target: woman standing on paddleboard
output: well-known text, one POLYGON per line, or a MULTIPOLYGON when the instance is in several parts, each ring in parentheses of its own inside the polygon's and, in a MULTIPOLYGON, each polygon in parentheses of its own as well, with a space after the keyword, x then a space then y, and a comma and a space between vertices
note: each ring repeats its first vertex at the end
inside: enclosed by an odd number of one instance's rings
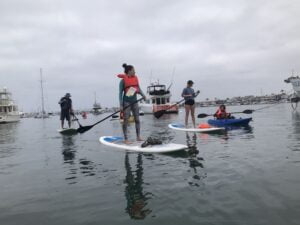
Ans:
POLYGON ((126 144, 131 144, 128 140, 127 130, 128 124, 128 120, 130 116, 130 111, 133 114, 135 122, 137 141, 142 141, 140 134, 139 106, 137 102, 137 94, 140 94, 146 101, 146 97, 142 91, 139 85, 139 82, 137 77, 135 74, 135 70, 133 66, 131 65, 123 64, 124 72, 124 74, 119 74, 118 77, 123 79, 120 81, 119 88, 119 94, 120 108, 122 112, 123 110, 124 118, 123 126, 124 142, 126 144))
POLYGON ((186 128, 188 126, 188 122, 189 114, 191 113, 192 120, 194 128, 196 127, 195 118, 195 100, 194 100, 200 92, 199 89, 195 94, 193 87, 192 89, 193 83, 192 79, 187 82, 187 87, 183 89, 182 96, 185 100, 185 113, 186 111, 185 120, 185 124, 186 128))

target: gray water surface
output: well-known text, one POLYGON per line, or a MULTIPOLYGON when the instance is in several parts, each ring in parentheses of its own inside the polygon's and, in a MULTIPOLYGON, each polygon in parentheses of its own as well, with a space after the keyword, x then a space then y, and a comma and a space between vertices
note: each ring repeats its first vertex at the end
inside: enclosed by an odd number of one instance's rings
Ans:
MULTIPOLYGON (((213 224, 248 225, 263 224, 300 225, 300 113, 293 113, 288 104, 281 104, 270 108, 255 112, 250 127, 230 130, 222 134, 200 134, 180 132, 168 129, 167 125, 172 122, 183 121, 183 113, 176 115, 167 115, 158 120, 149 115, 141 117, 142 123, 142 134, 144 138, 151 135, 160 137, 166 142, 187 143, 189 150, 171 154, 147 154, 129 153, 101 145, 98 140, 102 135, 122 135, 119 121, 106 121, 81 135, 63 136, 58 133, 59 123, 58 116, 43 120, 37 119, 25 119, 15 124, 0 124, 0 225, 27 225, 38 224, 48 225, 131 224, 213 224)), ((80 120, 85 126, 101 119, 104 115, 96 117, 89 115, 88 120, 80 120)), ((196 113, 212 113, 216 108, 198 108, 196 113)), ((134 124, 129 128, 131 139, 135 138, 134 124)), ((250 107, 230 107, 230 111, 239 111, 250 107)), ((209 118, 198 120, 198 122, 205 122, 209 118)))

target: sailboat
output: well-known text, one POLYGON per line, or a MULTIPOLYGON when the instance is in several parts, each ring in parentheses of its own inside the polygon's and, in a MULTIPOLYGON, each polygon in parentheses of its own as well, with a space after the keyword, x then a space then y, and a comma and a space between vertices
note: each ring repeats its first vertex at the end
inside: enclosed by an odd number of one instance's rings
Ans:
POLYGON ((100 103, 97 102, 96 96, 96 92, 94 93, 95 95, 95 101, 93 105, 93 113, 96 115, 98 115, 102 113, 101 109, 103 108, 101 107, 100 103))
POLYGON ((43 79, 42 72, 42 68, 40 68, 40 77, 41 93, 41 98, 42 108, 41 112, 37 113, 34 117, 35 118, 40 118, 42 119, 49 118, 49 115, 46 113, 44 105, 44 98, 43 83, 44 82, 43 79))

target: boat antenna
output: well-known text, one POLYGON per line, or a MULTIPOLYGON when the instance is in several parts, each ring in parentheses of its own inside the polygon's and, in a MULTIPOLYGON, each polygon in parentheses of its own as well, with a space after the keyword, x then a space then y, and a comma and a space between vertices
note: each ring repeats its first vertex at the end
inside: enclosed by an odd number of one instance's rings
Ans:
POLYGON ((150 71, 150 79, 149 77, 150 84, 151 86, 152 76, 152 68, 150 71))
POLYGON ((174 76, 176 68, 174 65, 172 73, 172 77, 171 82, 168 88, 167 89, 168 92, 169 90, 172 86, 173 84, 174 76))
POLYGON ((42 69, 41 67, 40 69, 40 77, 41 81, 40 79, 41 87, 41 93, 42 107, 42 119, 44 119, 44 115, 45 111, 44 106, 44 99, 43 84, 42 69))

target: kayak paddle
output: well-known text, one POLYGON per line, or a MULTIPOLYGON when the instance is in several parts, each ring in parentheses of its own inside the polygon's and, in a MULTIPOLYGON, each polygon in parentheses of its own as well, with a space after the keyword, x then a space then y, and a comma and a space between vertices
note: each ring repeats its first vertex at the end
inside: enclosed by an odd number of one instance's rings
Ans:
MULTIPOLYGON (((233 112, 229 114, 237 114, 242 113, 247 114, 251 114, 256 110, 252 110, 249 109, 245 110, 241 112, 233 112)), ((214 116, 214 114, 209 114, 201 113, 203 114, 198 114, 198 116, 196 117, 200 118, 204 118, 208 116, 214 116)))
MULTIPOLYGON (((89 130, 94 127, 94 126, 98 124, 115 115, 121 112, 121 110, 119 110, 109 115, 101 120, 97 122, 92 125, 86 126, 80 126, 77 130, 78 133, 83 133, 89 130)), ((144 99, 142 98, 139 99, 131 104, 130 104, 123 108, 123 110, 130 107, 135 104, 144 99)))

